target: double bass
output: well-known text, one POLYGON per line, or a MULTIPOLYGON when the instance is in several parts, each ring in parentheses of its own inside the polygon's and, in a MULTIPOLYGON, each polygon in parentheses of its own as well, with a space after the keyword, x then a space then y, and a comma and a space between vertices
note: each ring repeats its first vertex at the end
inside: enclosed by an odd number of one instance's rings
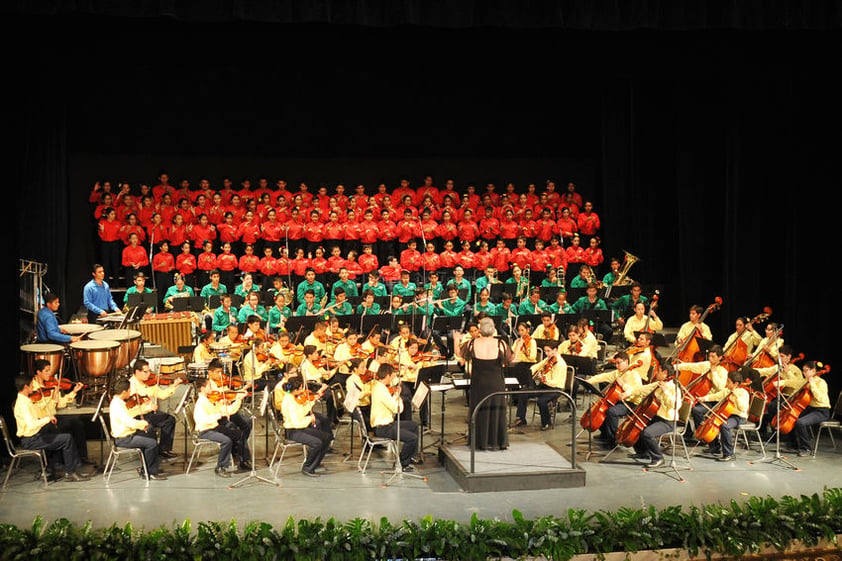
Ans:
MULTIPOLYGON (((642 433, 657 414, 662 404, 657 395, 658 387, 655 387, 623 421, 619 426, 615 436, 615 439, 618 444, 629 447, 633 446, 639 439, 642 433)), ((656 369, 653 373, 653 378, 663 371, 657 360, 654 364, 656 369)), ((670 383, 674 377, 670 377, 663 380, 666 383, 670 383)))
MULTIPOLYGON (((692 333, 688 335, 676 349, 673 354, 673 361, 690 362, 699 362, 704 360, 704 352, 699 345, 697 338, 701 338, 701 334, 697 325, 692 333)), ((702 324, 710 313, 720 309, 723 303, 722 297, 717 296, 712 304, 707 307, 697 323, 702 324)))
MULTIPOLYGON (((808 407, 812 400, 812 392, 808 379, 789 399, 788 402, 781 406, 779 414, 772 418, 770 425, 774 431, 779 429, 782 434, 789 434, 792 430, 796 421, 802 412, 808 407)), ((830 371, 830 365, 816 364, 821 368, 815 372, 814 376, 820 376, 830 371)))
MULTIPOLYGON (((742 339, 741 333, 733 342, 724 349, 721 363, 726 369, 729 372, 737 370, 746 363, 748 356, 748 348, 746 344, 742 339)), ((766 306, 763 312, 751 319, 748 325, 753 326, 762 321, 764 321, 770 317, 772 313, 771 307, 766 306)))
POLYGON ((619 382, 619 377, 632 370, 641 366, 643 361, 638 360, 635 364, 630 365, 628 369, 619 375, 617 380, 612 383, 605 392, 604 396, 596 402, 584 413, 580 419, 580 425, 586 430, 593 432, 599 429, 605 421, 607 411, 621 400, 620 396, 626 391, 619 382))

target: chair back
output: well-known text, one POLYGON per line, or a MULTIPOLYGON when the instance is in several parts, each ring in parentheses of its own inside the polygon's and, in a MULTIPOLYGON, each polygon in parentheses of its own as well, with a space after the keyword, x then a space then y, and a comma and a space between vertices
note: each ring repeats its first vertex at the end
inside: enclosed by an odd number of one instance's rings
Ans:
POLYGON ((575 367, 571 365, 567 365, 567 372, 564 391, 573 397, 573 388, 575 380, 576 371, 575 367))
POLYGON ((678 417, 678 422, 681 424, 686 425, 690 418, 692 410, 692 403, 686 400, 682 400, 682 405, 679 410, 678 417))
POLYGON ((270 406, 266 408, 266 413, 269 418, 272 429, 277 438, 282 439, 285 437, 285 433, 284 428, 279 418, 279 414, 277 414, 274 408, 270 406))
POLYGON ((11 439, 5 419, 0 415, 0 430, 2 430, 2 434, 5 444, 7 450, 10 456, 13 457, 16 455, 16 451, 11 439))
POLYGON ((101 425, 104 437, 109 447, 112 451, 116 449, 116 445, 114 441, 113 437, 102 414, 99 414, 98 418, 101 425))
POLYGON ((369 433, 369 424, 358 405, 354 410, 353 415, 359 423, 359 428, 361 440, 367 440, 369 433))
POLYGON ((753 393, 750 401, 749 410, 749 418, 757 418, 756 426, 760 427, 765 413, 767 403, 766 402, 765 394, 761 393, 753 393))
POLYGON ((842 390, 838 395, 835 403, 831 411, 830 420, 838 420, 842 421, 842 390))
POLYGON ((193 404, 187 401, 182 407, 181 411, 189 433, 193 438, 194 440, 198 438, 198 434, 196 429, 194 415, 193 416, 194 411, 193 404))

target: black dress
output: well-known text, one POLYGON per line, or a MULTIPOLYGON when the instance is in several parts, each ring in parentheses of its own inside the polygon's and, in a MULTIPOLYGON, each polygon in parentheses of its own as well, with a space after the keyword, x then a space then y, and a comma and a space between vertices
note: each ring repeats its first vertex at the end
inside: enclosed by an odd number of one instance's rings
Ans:
MULTIPOLYGON (((476 450, 495 450, 508 448, 507 416, 507 407, 504 395, 498 395, 487 400, 481 405, 476 417, 476 450)), ((495 392, 506 390, 503 372, 503 363, 504 351, 500 348, 502 344, 498 345, 498 357, 493 359, 479 359, 474 356, 473 342, 471 342, 468 352, 471 364, 470 413, 472 414, 476 405, 485 397, 495 392)))

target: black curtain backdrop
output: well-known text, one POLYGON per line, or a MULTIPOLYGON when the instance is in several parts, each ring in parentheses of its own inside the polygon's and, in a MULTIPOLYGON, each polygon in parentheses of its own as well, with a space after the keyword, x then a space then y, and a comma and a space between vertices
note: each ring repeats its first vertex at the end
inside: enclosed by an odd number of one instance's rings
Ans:
MULTIPOLYGON (((151 180, 161 167, 197 182, 197 169, 255 177, 273 162, 323 162, 325 180, 361 181, 336 162, 393 162, 417 182, 434 162, 535 161, 541 173, 524 171, 511 178, 518 186, 545 181, 545 169, 561 170, 554 179, 566 182, 569 168, 594 177, 592 182, 577 178, 602 215, 608 254, 628 250, 643 259, 631 272, 636 279, 664 284, 661 312, 668 325, 683 322, 690 304, 708 305, 718 295, 726 304, 709 321, 719 342, 728 336, 738 315, 756 315, 768 304, 786 328, 785 338, 810 357, 833 363, 835 337, 831 287, 835 281, 836 217, 840 116, 838 105, 839 9, 835 3, 743 2, 713 9, 709 4, 640 2, 606 8, 578 2, 530 3, 544 19, 513 15, 514 3, 473 4, 462 15, 417 8, 422 3, 367 3, 369 14, 359 18, 349 3, 323 2, 304 15, 281 3, 262 4, 270 13, 240 10, 246 3, 214 3, 202 13, 188 3, 137 3, 117 14, 113 5, 57 2, 10 18, 10 24, 37 40, 20 45, 14 63, 16 102, 8 107, 21 131, 15 138, 18 256, 50 262, 49 284, 71 303, 88 277, 89 239, 83 201, 100 168, 113 179, 151 180), (244 168, 221 170, 221 162, 244 168)), ((458 173, 482 181, 482 165, 458 173)))

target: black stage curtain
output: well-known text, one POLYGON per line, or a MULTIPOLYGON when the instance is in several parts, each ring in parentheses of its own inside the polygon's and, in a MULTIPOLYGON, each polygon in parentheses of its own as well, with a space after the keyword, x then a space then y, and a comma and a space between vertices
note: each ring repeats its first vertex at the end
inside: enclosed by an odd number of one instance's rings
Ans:
MULTIPOLYGON (((70 300, 88 278, 90 255, 81 247, 90 240, 84 200, 95 178, 75 175, 79 162, 102 161, 102 170, 115 170, 121 161, 143 162, 122 172, 133 181, 192 158, 191 170, 209 166, 221 158, 304 158, 325 160, 533 158, 595 162, 595 181, 587 190, 605 220, 606 254, 620 255, 624 248, 643 259, 631 272, 636 279, 663 282, 662 314, 669 325, 682 322, 690 304, 706 305, 721 295, 726 307, 710 319, 717 340, 725 340, 737 315, 756 315, 767 304, 787 327, 785 338, 809 356, 833 362, 834 244, 839 238, 832 192, 839 184, 839 91, 835 85, 840 49, 839 32, 586 33, 551 30, 478 30, 373 29, 321 26, 203 25, 101 18, 81 21, 75 16, 40 18, 27 14, 13 23, 42 40, 21 46, 25 80, 21 98, 22 151, 16 244, 20 257, 48 259, 52 272, 67 273, 47 282, 70 300)), ((775 27, 775 19, 758 17, 750 28, 775 27)), ((825 6, 826 26, 835 26, 836 12, 825 6)), ((258 175, 264 170, 236 169, 226 173, 258 175)), ((68 4, 52 3, 52 13, 66 13, 68 4)), ((515 178, 519 185, 546 177, 515 178)), ((75 4, 83 12, 92 13, 92 4, 75 4)), ((419 179, 427 170, 406 170, 419 179)))
POLYGON ((314 0, 303 2, 296 0, 138 0, 131 2, 96 2, 89 0, 54 0, 50 2, 32 2, 18 0, 3 9, 35 15, 83 14, 110 17, 163 18, 185 22, 251 22, 379 26, 421 26, 435 28, 479 28, 483 27, 588 30, 697 30, 838 29, 842 23, 842 6, 832 0, 749 0, 725 2, 690 0, 635 0, 613 1, 571 0, 500 0, 485 2, 473 0, 425 1, 409 0, 314 0))

